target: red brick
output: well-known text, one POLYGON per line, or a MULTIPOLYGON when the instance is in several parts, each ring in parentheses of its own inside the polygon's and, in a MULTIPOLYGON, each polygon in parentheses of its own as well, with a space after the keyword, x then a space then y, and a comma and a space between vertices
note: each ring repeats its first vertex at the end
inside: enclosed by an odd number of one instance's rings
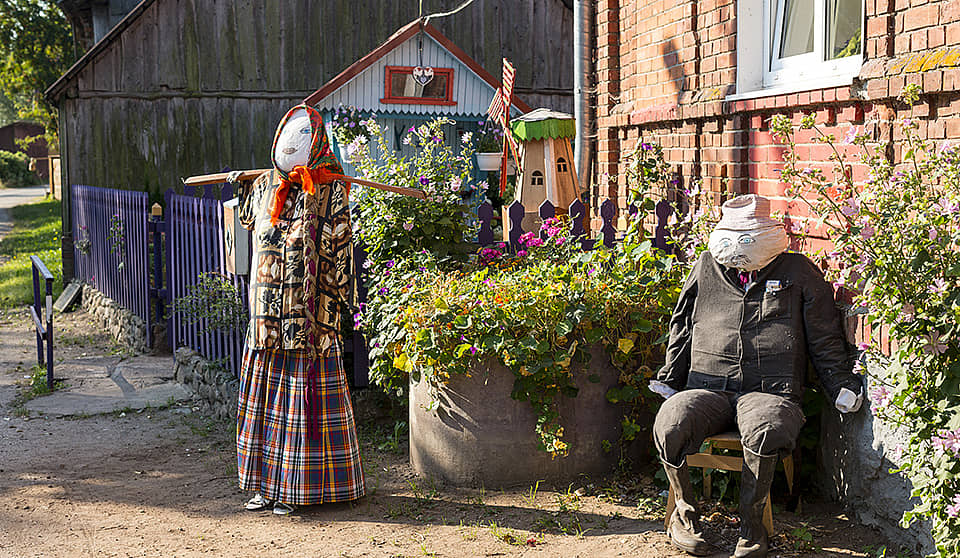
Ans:
POLYGON ((928 48, 936 48, 944 45, 946 41, 945 38, 945 31, 943 27, 934 27, 927 30, 927 42, 928 48))
POLYGON ((942 87, 942 72, 938 70, 925 72, 923 77, 924 83, 923 87, 925 91, 940 91, 942 87))
POLYGON ((913 7, 907 10, 903 16, 903 22, 904 30, 909 31, 937 24, 939 20, 939 4, 927 4, 929 5, 913 7))

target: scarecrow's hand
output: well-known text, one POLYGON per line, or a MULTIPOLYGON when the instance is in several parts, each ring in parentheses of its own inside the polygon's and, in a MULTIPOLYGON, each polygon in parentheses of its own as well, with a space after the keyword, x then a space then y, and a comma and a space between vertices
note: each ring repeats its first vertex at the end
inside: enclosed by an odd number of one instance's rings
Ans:
POLYGON ((858 411, 861 406, 863 399, 863 390, 861 387, 859 394, 855 394, 847 388, 842 388, 836 400, 835 405, 838 410, 843 413, 849 413, 858 411))
POLYGON ((678 392, 675 389, 666 384, 656 380, 651 380, 648 385, 649 389, 653 392, 662 396, 665 400, 678 392))

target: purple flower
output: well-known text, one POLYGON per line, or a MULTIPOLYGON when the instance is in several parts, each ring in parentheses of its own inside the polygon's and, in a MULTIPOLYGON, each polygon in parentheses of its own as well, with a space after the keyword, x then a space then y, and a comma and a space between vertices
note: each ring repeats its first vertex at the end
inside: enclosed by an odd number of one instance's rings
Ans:
POLYGON ((417 269, 421 272, 426 272, 426 268, 422 266, 417 269))
POLYGON ((420 176, 419 179, 419 183, 424 186, 428 185, 430 182, 429 178, 428 178, 424 176, 420 176))
POLYGON ((936 206, 944 213, 952 214, 955 213, 960 212, 960 204, 951 200, 944 196, 936 206))
POLYGON ((937 239, 938 235, 936 228, 932 227, 931 227, 928 232, 928 237, 930 241, 934 241, 937 239))
POLYGON ((906 322, 912 322, 915 317, 915 305, 908 303, 902 306, 900 314, 901 319, 906 322))
POLYGON ((386 295, 389 291, 390 290, 386 287, 383 287, 378 290, 378 294, 381 295, 386 295))
POLYGON ((394 267, 395 265, 395 260, 392 259, 385 262, 385 265, 388 269, 394 267))
POLYGON ((649 143, 643 142, 640 145, 642 150, 647 151, 648 151, 652 150, 652 146, 649 143))
POLYGON ((857 214, 859 211, 859 203, 855 197, 852 197, 845 201, 845 205, 841 209, 842 213, 848 217, 857 214))
POLYGON ((843 142, 845 144, 852 144, 856 138, 859 132, 858 127, 852 126, 846 133, 843 142))
POLYGON ((354 314, 354 327, 355 329, 359 329, 361 327, 362 323, 362 316, 360 312, 358 312, 354 314))
POLYGON ((519 244, 526 246, 525 245, 536 236, 534 234, 533 232, 527 232, 520 236, 518 240, 519 244))
POLYGON ((478 351, 476 347, 472 346, 471 346, 469 350, 471 355, 475 355, 478 351))
POLYGON ((876 230, 872 225, 868 223, 861 228, 860 235, 864 240, 868 240, 874 236, 876 232, 876 230))
POLYGON ((439 143, 442 141, 441 138, 440 138, 436 136, 432 136, 431 139, 434 143, 439 143))
POLYGON ((518 257, 522 258, 527 256, 528 254, 529 253, 525 250, 518 250, 516 254, 518 257))
POLYGON ((413 133, 416 131, 415 127, 411 126, 408 130, 408 132, 413 133))

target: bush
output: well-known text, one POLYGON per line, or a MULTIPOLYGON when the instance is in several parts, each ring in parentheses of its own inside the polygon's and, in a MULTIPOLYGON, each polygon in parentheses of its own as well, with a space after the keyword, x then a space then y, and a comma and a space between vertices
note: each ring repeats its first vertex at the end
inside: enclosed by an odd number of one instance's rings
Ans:
MULTIPOLYGON (((853 184, 848 159, 837 146, 840 140, 818 129, 812 116, 803 118, 800 128, 813 130, 821 142, 833 147, 833 172, 800 167, 795 149, 792 124, 787 117, 775 117, 770 128, 788 143, 783 179, 796 197, 809 204, 813 220, 823 223, 835 245, 832 255, 838 267, 831 273, 836 285, 855 291, 854 303, 872 326, 874 338, 861 343, 860 369, 870 361, 872 409, 876 417, 909 433, 910 439, 897 459, 899 468, 892 472, 905 475, 912 483, 917 505, 903 516, 904 527, 920 517, 932 519, 934 536, 940 556, 960 556, 960 328, 960 148, 947 142, 937 146, 918 137, 917 124, 907 119, 900 123, 903 130, 900 161, 886 155, 895 152, 889 144, 872 145, 867 135, 852 125, 842 143, 856 147, 870 172, 865 184, 853 184), (895 341, 891 354, 885 355, 878 341, 882 331, 895 341)), ((911 105, 918 97, 918 87, 906 86, 900 97, 911 105)))
POLYGON ((24 153, 18 152, 14 153, 6 151, 0 150, 0 187, 19 187, 35 185, 40 183, 40 179, 36 174, 29 170, 29 159, 24 153))

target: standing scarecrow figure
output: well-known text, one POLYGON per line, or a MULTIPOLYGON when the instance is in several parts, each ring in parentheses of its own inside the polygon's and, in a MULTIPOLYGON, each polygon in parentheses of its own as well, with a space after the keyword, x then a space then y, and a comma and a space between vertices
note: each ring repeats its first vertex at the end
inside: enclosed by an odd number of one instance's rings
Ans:
POLYGON ((770 201, 758 195, 745 195, 723 203, 721 220, 709 238, 708 249, 695 264, 685 282, 670 323, 670 335, 665 364, 649 387, 666 398, 655 419, 654 439, 669 482, 676 497, 676 508, 668 523, 668 533, 676 547, 691 554, 704 555, 714 550, 704 539, 699 527, 699 517, 685 456, 698 452, 705 437, 738 428, 744 451, 740 493, 740 533, 734 558, 767 557, 768 535, 762 523, 762 513, 779 456, 793 450, 804 419, 800 403, 809 358, 828 396, 843 413, 858 411, 862 401, 862 378, 851 373, 851 361, 832 289, 813 262, 800 253, 787 253, 788 240, 782 224, 770 217, 770 201))
POLYGON ((300 105, 290 110, 280 122, 273 145, 273 168, 239 191, 241 225, 253 231, 255 267, 250 280, 251 314, 240 373, 237 444, 239 487, 258 492, 245 506, 249 511, 273 507, 274 514, 289 514, 296 506, 353 500, 363 496, 365 490, 351 400, 342 361, 339 334, 341 305, 347 301, 351 231, 348 203, 349 186, 330 175, 343 173, 329 146, 320 114, 310 106, 300 105))

